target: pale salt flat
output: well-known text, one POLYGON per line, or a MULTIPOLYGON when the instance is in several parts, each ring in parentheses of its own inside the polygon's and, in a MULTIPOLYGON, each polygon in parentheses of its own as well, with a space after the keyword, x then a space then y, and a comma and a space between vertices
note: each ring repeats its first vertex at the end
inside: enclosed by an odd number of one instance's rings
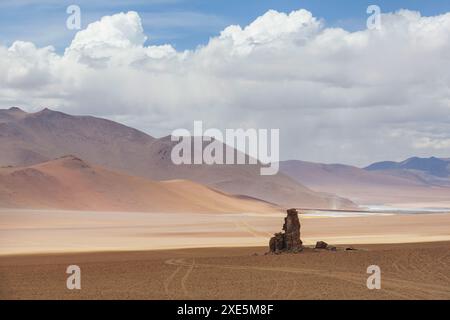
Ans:
MULTIPOLYGON (((280 213, 266 214, 244 213, 240 214, 146 213, 128 212, 105 212, 34 210, 19 210, 1 209, 0 214, 0 255, 30 253, 150 250, 180 248, 266 246, 272 233, 281 231, 284 215, 280 213)), ((356 216, 351 212, 345 217, 339 218, 327 217, 327 213, 316 215, 301 215, 302 231, 302 238, 306 244, 312 244, 321 239, 335 245, 342 244, 396 243, 442 241, 450 240, 450 214, 396 214, 356 216)), ((339 213, 328 213, 335 216, 339 213)))

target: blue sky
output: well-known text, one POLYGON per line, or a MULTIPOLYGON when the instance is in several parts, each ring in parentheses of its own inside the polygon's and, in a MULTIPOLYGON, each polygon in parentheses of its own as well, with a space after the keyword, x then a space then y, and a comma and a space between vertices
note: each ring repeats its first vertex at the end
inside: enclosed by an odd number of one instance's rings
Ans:
POLYGON ((82 11, 82 28, 103 16, 125 11, 133 10, 139 13, 143 21, 145 32, 149 37, 148 43, 157 44, 169 43, 179 50, 192 49, 199 45, 207 43, 209 38, 216 35, 227 26, 233 24, 246 25, 265 12, 270 9, 287 12, 301 8, 311 11, 315 17, 323 18, 328 26, 339 26, 351 31, 363 29, 367 18, 366 9, 368 5, 373 4, 379 5, 383 12, 389 12, 404 8, 420 11, 424 15, 434 15, 450 11, 450 0, 363 0, 353 1, 331 0, 191 0, 131 0, 127 1, 109 0, 90 1, 84 0, 44 0, 40 1, 24 0, 7 1, 0 2, 0 44, 8 46, 15 40, 32 41, 39 46, 54 45, 60 53, 70 42, 75 32, 65 28, 65 22, 67 18, 66 9, 69 4, 78 4, 82 11))

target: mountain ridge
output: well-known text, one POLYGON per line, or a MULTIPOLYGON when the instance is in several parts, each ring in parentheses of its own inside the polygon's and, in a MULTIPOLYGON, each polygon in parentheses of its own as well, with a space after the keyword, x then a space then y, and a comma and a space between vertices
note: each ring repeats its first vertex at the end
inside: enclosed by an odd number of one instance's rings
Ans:
POLYGON ((423 203, 446 202, 450 203, 450 179, 443 179, 414 171, 402 170, 369 170, 348 165, 334 164, 325 164, 315 163, 297 160, 280 161, 280 171, 294 179, 301 182, 308 187, 316 191, 329 192, 352 200, 359 204, 369 205, 382 204, 415 203, 423 203))
POLYGON ((450 160, 443 158, 438 158, 433 156, 428 158, 412 157, 400 162, 391 161, 387 161, 377 162, 370 165, 364 168, 364 169, 372 171, 383 170, 396 170, 400 169, 405 170, 414 170, 421 171, 428 174, 442 178, 446 178, 450 177, 450 160))
MULTIPOLYGON (((74 116, 57 111, 46 109, 33 113, 27 113, 21 110, 0 110, 0 165, 18 165, 27 166, 51 160, 67 154, 72 154, 88 162, 99 166, 131 175, 156 180, 184 179, 196 182, 223 192, 256 198, 287 207, 305 207, 318 208, 355 207, 349 200, 311 190, 289 177, 281 173, 271 176, 260 176, 261 164, 253 165, 174 165, 170 158, 172 148, 176 143, 165 137, 158 139, 140 131, 109 120, 88 116, 74 116)), ((223 148, 230 148, 224 144, 223 148)))

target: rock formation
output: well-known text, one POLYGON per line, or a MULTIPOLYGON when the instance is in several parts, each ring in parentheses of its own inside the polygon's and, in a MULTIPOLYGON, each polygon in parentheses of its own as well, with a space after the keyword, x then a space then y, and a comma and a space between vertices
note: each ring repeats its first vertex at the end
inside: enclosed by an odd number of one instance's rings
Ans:
POLYGON ((300 229, 301 225, 298 217, 298 213, 296 209, 287 209, 287 215, 284 221, 283 230, 284 232, 274 234, 274 238, 273 236, 270 240, 269 245, 270 252, 276 253, 287 252, 298 252, 302 250, 302 242, 300 238, 300 229))

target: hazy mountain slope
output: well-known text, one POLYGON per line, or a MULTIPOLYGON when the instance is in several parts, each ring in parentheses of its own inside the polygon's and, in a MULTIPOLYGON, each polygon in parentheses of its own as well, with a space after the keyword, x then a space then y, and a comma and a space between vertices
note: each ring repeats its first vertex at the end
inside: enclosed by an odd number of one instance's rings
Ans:
POLYGON ((265 202, 252 199, 244 199, 219 192, 193 182, 181 180, 159 182, 111 171, 98 166, 93 166, 73 156, 67 156, 58 159, 32 166, 0 169, 0 207, 46 209, 63 209, 117 211, 170 212, 274 212, 279 209, 265 202))
POLYGON ((350 199, 361 204, 383 204, 406 203, 433 202, 450 201, 450 188, 446 187, 429 185, 427 181, 413 174, 398 175, 382 171, 370 171, 351 166, 336 164, 323 164, 292 160, 281 162, 280 167, 281 171, 312 189, 318 191, 333 193, 350 199))
POLYGON ((225 192, 253 197, 284 206, 301 207, 336 208, 342 206, 350 207, 354 205, 350 201, 333 196, 313 192, 299 183, 281 173, 273 176, 260 176, 260 165, 185 165, 177 166, 172 163, 170 155, 174 143, 167 138, 156 139, 139 131, 111 121, 88 116, 73 116, 46 109, 36 113, 28 113, 16 108, 0 111, 0 165, 28 165, 59 157, 68 154, 72 154, 91 163, 132 175, 158 180, 177 179, 187 179, 213 187, 225 192))
MULTIPOLYGON (((279 173, 273 176, 260 176, 260 165, 183 165, 177 166, 173 165, 170 159, 170 153, 175 142, 170 141, 169 137, 158 139, 159 143, 152 146, 157 148, 153 153, 152 163, 159 169, 152 173, 152 178, 160 180, 163 179, 174 179, 179 178, 193 180, 231 194, 236 194, 259 198, 269 202, 291 207, 330 208, 336 208, 353 207, 352 203, 346 199, 339 198, 333 195, 318 193, 307 188, 286 175, 279 173)), ((224 146, 224 154, 231 148, 224 146)))
POLYGON ((413 157, 401 162, 391 162, 393 161, 379 162, 375 163, 365 168, 367 170, 375 172, 383 173, 394 176, 417 179, 427 184, 437 186, 445 186, 450 187, 450 159, 438 158, 434 157, 426 158, 413 157))
POLYGON ((431 175, 442 178, 450 178, 450 160, 446 159, 442 159, 434 157, 426 158, 413 157, 401 162, 386 161, 384 162, 379 162, 372 164, 365 168, 370 171, 389 170, 411 170, 423 172, 425 174, 431 175))

